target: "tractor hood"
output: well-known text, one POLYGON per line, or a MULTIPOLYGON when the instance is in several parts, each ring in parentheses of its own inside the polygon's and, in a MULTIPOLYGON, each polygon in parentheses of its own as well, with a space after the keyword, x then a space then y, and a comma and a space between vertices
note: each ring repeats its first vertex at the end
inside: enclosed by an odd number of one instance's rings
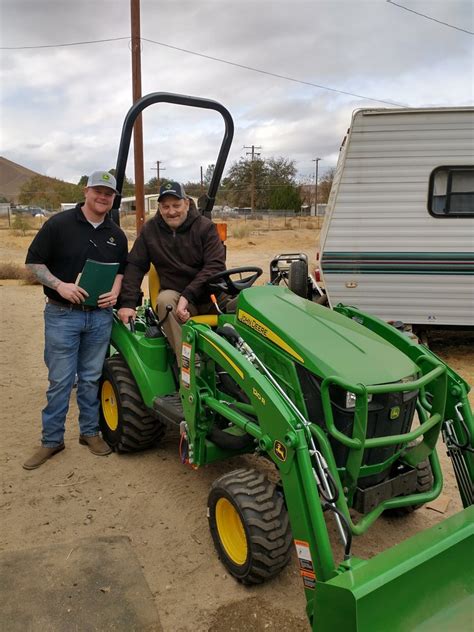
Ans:
POLYGON ((249 330, 265 338, 317 376, 323 377, 336 376, 355 384, 362 383, 369 385, 390 383, 415 374, 418 368, 408 357, 379 336, 352 319, 298 296, 286 288, 269 286, 248 288, 240 293, 237 308, 237 325, 244 335, 249 330))

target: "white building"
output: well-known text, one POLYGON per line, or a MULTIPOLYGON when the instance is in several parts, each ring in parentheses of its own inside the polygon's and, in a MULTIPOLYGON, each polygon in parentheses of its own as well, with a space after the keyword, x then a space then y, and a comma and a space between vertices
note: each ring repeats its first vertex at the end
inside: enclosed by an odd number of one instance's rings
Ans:
MULTIPOLYGON (((145 195, 145 214, 155 214, 158 209, 158 200, 159 194, 157 193, 145 195)), ((124 197, 121 201, 120 212, 126 214, 130 214, 135 212, 136 206, 136 199, 134 195, 130 197, 124 197)))

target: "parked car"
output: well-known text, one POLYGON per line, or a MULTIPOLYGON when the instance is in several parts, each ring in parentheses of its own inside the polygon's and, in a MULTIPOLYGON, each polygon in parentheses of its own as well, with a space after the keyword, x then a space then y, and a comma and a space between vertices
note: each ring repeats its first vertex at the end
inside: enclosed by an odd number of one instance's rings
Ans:
POLYGON ((29 213, 34 217, 44 217, 47 215, 46 214, 45 210, 39 207, 30 207, 29 209, 29 213))
POLYGON ((26 214, 30 215, 34 217, 45 217, 46 215, 46 211, 40 207, 35 207, 29 206, 27 207, 18 207, 14 209, 14 213, 17 214, 26 214))

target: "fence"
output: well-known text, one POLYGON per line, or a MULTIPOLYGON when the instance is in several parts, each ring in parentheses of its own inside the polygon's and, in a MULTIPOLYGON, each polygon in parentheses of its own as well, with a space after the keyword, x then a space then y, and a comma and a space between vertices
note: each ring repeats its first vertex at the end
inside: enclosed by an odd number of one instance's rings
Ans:
POLYGON ((235 223, 244 224, 248 224, 250 231, 255 225, 255 229, 262 230, 279 230, 303 228, 312 229, 321 229, 324 220, 324 216, 316 216, 312 215, 308 212, 261 210, 253 212, 247 212, 241 213, 233 211, 229 212, 213 210, 212 219, 227 222, 231 225, 235 223))

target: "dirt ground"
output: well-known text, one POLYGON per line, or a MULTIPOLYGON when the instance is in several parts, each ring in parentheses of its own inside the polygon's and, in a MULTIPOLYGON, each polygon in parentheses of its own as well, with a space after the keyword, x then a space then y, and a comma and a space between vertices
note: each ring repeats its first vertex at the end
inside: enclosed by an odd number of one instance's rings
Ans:
MULTIPOLYGON (((0 451, 1 511, 0 551, 14 551, 47 544, 72 542, 81 537, 118 534, 129 536, 151 590, 165 632, 253 630, 309 631, 305 611, 305 597, 295 558, 277 578, 265 585, 248 589, 230 578, 215 553, 206 520, 206 500, 212 481, 229 470, 244 466, 264 467, 253 457, 240 457, 193 471, 180 463, 177 448, 177 431, 171 429, 159 446, 145 453, 97 458, 78 443, 77 410, 73 394, 67 425, 65 450, 36 471, 27 472, 20 466, 40 440, 40 410, 44 406, 47 381, 43 358, 43 297, 41 287, 21 285, 12 281, 0 281, 1 332, 0 337, 1 410, 0 415, 0 451)), ((426 507, 403 519, 381 518, 366 535, 355 540, 354 555, 369 557, 458 511, 461 507, 450 465, 440 446, 446 484, 440 502, 432 508, 426 507)), ((272 257, 279 252, 303 251, 314 257, 316 229, 296 225, 290 230, 271 231, 257 227, 238 239, 231 237, 228 241, 228 265, 259 264, 267 271, 272 257)), ((473 340, 444 334, 433 343, 434 350, 468 381, 474 382, 474 359, 473 340)), ((0 263, 22 262, 33 233, 20 238, 7 230, 0 230, 0 263)), ((332 524, 331 535, 338 560, 341 555, 341 547, 332 524)))

